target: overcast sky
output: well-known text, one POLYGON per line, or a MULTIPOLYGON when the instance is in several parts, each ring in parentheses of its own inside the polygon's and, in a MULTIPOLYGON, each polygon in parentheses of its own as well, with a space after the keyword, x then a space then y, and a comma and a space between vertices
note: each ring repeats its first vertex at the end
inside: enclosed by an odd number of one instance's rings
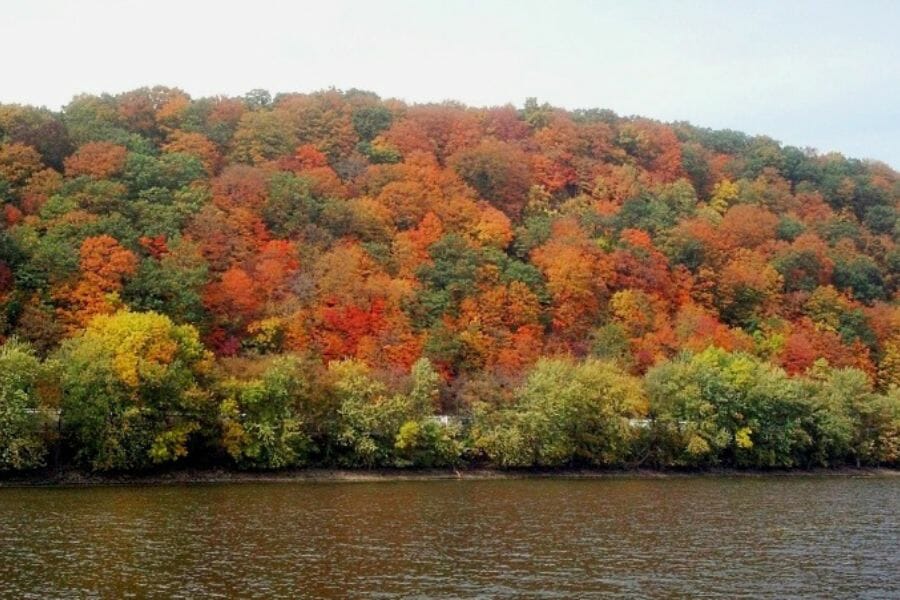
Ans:
POLYGON ((472 105, 522 104, 529 95, 565 108, 599 107, 666 120, 688 120, 698 125, 767 134, 787 144, 882 160, 900 169, 900 1, 635 1, 516 0, 504 1, 303 1, 85 0, 0 0, 0 101, 61 107, 76 93, 119 92, 146 85, 162 84, 181 88, 193 95, 238 94, 260 87, 274 92, 356 87, 411 101, 459 100, 472 105))

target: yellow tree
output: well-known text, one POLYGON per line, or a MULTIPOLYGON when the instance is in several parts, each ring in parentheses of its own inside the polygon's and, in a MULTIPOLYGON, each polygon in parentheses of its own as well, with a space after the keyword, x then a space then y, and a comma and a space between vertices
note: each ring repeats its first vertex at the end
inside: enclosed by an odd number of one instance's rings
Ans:
POLYGON ((143 468, 155 463, 170 462, 186 456, 190 435, 199 429, 210 404, 203 388, 211 364, 211 355, 203 348, 195 327, 187 325, 175 326, 168 317, 159 314, 121 311, 113 315, 99 315, 77 336, 64 343, 59 354, 63 370, 64 399, 62 404, 64 433, 78 449, 77 458, 95 470, 143 468))

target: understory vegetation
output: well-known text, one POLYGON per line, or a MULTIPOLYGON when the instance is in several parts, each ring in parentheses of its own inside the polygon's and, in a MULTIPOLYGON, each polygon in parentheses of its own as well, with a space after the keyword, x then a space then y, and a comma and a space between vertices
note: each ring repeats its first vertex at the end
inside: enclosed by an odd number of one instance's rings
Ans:
POLYGON ((821 364, 803 377, 790 377, 781 369, 748 354, 710 347, 698 353, 685 353, 650 369, 641 379, 604 360, 564 357, 540 358, 514 386, 484 376, 467 381, 459 393, 466 406, 451 416, 438 413, 446 386, 428 358, 420 358, 406 375, 386 378, 355 358, 328 363, 300 355, 217 361, 201 345, 196 331, 154 313, 121 312, 95 318, 85 331, 66 342, 55 356, 43 362, 23 343, 9 340, 0 350, 0 468, 35 469, 47 465, 49 449, 60 446, 71 464, 97 471, 141 470, 178 460, 248 469, 329 466, 348 468, 494 466, 504 468, 544 467, 771 468, 896 464, 900 458, 900 394, 895 386, 886 394, 876 393, 865 373, 853 368, 833 369, 821 364))

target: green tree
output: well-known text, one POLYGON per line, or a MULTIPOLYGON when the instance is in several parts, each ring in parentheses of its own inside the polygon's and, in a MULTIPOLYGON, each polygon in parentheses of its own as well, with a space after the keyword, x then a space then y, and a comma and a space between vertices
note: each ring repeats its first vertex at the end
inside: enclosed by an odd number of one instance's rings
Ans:
MULTIPOLYGON (((317 221, 322 210, 324 202, 313 194, 311 181, 307 178, 297 176, 292 173, 282 172, 273 175, 269 182, 268 191, 268 198, 262 210, 262 215, 266 223, 275 234, 284 237, 299 236, 307 228, 317 221)), ((341 202, 338 206, 345 206, 341 202)))
POLYGON ((659 463, 677 465, 702 465, 719 464, 742 467, 795 467, 800 461, 808 439, 802 426, 805 413, 800 397, 800 386, 780 369, 746 354, 729 352, 711 347, 697 355, 685 355, 650 369, 645 379, 650 401, 650 413, 653 421, 659 463))
POLYGON ((420 325, 435 323, 444 313, 456 314, 463 299, 472 292, 475 286, 477 270, 483 260, 478 251, 467 244, 463 238, 455 234, 444 235, 428 249, 433 263, 421 267, 417 273, 419 280, 426 286, 419 292, 418 307, 421 316, 420 325))
POLYGON ((127 158, 123 178, 127 184, 132 195, 136 196, 154 188, 160 188, 174 190, 185 186, 205 176, 205 169, 202 162, 198 157, 188 154, 175 152, 163 154, 159 157, 136 153, 130 153, 127 158))
POLYGON ((334 437, 341 452, 338 461, 345 466, 386 466, 393 462, 396 436, 404 422, 410 419, 409 400, 401 395, 391 395, 385 384, 375 379, 366 365, 354 359, 330 363, 329 370, 333 393, 337 396, 338 412, 334 437))
POLYGON ((348 466, 437 466, 455 464, 460 457, 459 429, 454 426, 446 426, 433 418, 435 405, 439 392, 439 377, 427 359, 419 359, 411 369, 409 386, 405 393, 391 393, 386 385, 374 377, 368 367, 360 362, 352 360, 331 363, 329 370, 332 380, 332 389, 338 400, 336 441, 344 451, 339 461, 348 466))
POLYGON ((873 392, 871 382, 865 372, 848 368, 830 371, 825 378, 815 386, 814 395, 819 404, 828 407, 827 419, 823 419, 826 427, 820 425, 814 432, 814 436, 836 460, 846 458, 858 466, 896 463, 900 458, 900 396, 896 387, 884 395, 873 392))
POLYGON ((444 423, 433 417, 440 396, 440 377, 428 359, 422 357, 411 368, 410 386, 407 395, 409 410, 408 418, 401 426, 396 436, 394 446, 397 454, 396 465, 401 466, 415 466, 428 467, 449 466, 458 464, 462 450, 460 427, 455 423, 444 423))
POLYGON ((352 115, 352 121, 355 132, 363 142, 370 142, 380 133, 390 127, 393 119, 393 115, 387 107, 379 104, 373 104, 358 107, 353 110, 352 115))
POLYGON ((44 466, 47 452, 46 424, 50 416, 46 387, 43 391, 41 385, 47 370, 29 346, 13 339, 0 346, 0 471, 30 469, 44 466))
POLYGON ((835 262, 833 277, 835 285, 841 288, 851 290, 855 298, 867 304, 885 297, 884 281, 878 265, 869 257, 864 255, 858 255, 853 257, 839 257, 835 262))
POLYGON ((398 456, 395 463, 399 466, 438 467, 455 466, 461 461, 462 444, 459 438, 461 434, 459 426, 455 424, 444 424, 434 419, 417 421, 413 420, 407 421, 402 425, 396 437, 395 448, 398 456))
POLYGON ((222 431, 222 443, 227 452, 241 468, 280 468, 304 465, 312 447, 312 441, 307 432, 308 425, 302 413, 303 397, 309 390, 307 383, 303 381, 299 361, 296 357, 284 356, 277 359, 260 378, 247 381, 229 380, 221 386, 224 398, 219 405, 219 420, 222 431))
POLYGON ((646 402, 639 380, 626 374, 611 364, 594 360, 578 363, 563 359, 541 359, 529 374, 523 386, 517 391, 515 404, 509 408, 497 410, 482 406, 476 410, 476 424, 473 434, 475 445, 493 462, 504 467, 549 466, 554 467, 577 463, 609 466, 625 464, 631 457, 633 444, 639 432, 631 419, 642 417, 646 411, 646 402))
POLYGON ((206 315, 201 296, 202 287, 208 281, 208 265, 197 248, 190 242, 183 240, 173 244, 167 253, 158 259, 151 257, 146 258, 141 262, 137 273, 127 284, 124 291, 124 298, 135 310, 159 312, 166 315, 177 323, 201 324, 205 321, 206 315))

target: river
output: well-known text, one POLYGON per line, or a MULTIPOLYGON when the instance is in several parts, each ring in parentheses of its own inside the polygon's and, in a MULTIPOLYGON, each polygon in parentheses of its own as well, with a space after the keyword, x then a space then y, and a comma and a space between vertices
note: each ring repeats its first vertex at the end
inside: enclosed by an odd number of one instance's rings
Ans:
POLYGON ((783 477, 704 477, 453 481, 252 483, 66 488, 0 488, 0 597, 213 597, 418 598, 765 597, 900 597, 900 477, 800 476, 783 477))

